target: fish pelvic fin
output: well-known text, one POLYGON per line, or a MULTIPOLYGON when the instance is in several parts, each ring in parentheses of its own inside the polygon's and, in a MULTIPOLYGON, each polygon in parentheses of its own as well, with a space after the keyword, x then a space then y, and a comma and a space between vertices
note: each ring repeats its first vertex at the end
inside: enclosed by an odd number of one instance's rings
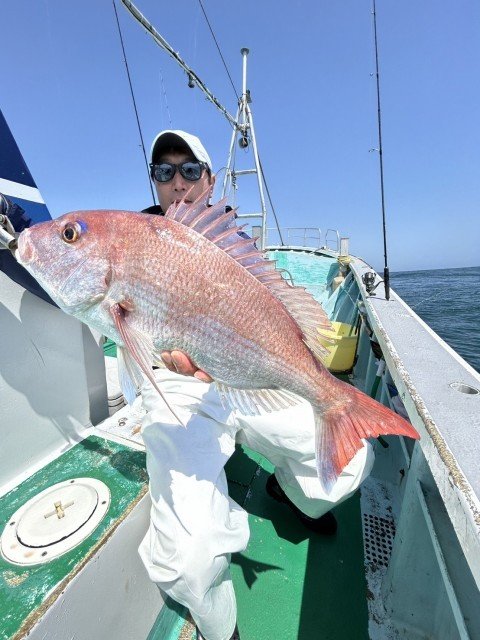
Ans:
POLYGON ((245 415, 260 415, 262 410, 267 413, 287 408, 297 404, 302 401, 298 396, 284 389, 238 389, 216 381, 215 384, 223 405, 239 411, 245 415))
POLYGON ((114 303, 108 308, 124 344, 121 353, 121 361, 118 366, 126 368, 119 370, 122 387, 126 399, 130 404, 129 397, 133 401, 136 394, 134 390, 139 384, 140 371, 148 379, 159 394, 172 414, 179 423, 185 426, 180 418, 171 406, 157 384, 153 374, 152 363, 154 359, 154 351, 152 342, 148 336, 132 328, 127 321, 128 311, 124 303, 114 303))
POLYGON ((331 322, 322 307, 305 288, 291 285, 284 279, 281 271, 277 269, 275 261, 266 259, 255 243, 255 238, 250 238, 241 230, 245 227, 237 225, 236 210, 226 207, 227 198, 223 199, 209 207, 205 205, 208 190, 192 203, 181 202, 177 205, 171 205, 164 217, 173 220, 193 229, 215 244, 241 265, 254 277, 270 290, 270 291, 282 304, 301 329, 305 343, 316 357, 320 360, 330 352, 323 342, 334 344, 334 340, 323 332, 332 330, 331 322))
POLYGON ((341 472, 363 446, 362 438, 375 438, 381 435, 399 435, 417 439, 421 438, 415 428, 406 420, 388 408, 351 386, 345 384, 345 388, 347 401, 339 405, 330 407, 325 410, 316 410, 314 406, 316 434, 316 455, 318 476, 325 490, 329 493, 341 472))

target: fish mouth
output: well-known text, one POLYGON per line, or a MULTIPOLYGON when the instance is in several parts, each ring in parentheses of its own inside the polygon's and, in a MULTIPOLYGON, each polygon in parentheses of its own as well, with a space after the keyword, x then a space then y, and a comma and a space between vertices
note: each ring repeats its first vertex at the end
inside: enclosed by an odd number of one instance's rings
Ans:
POLYGON ((35 255, 35 251, 32 243, 29 236, 30 229, 28 228, 21 232, 18 238, 18 246, 16 252, 16 256, 18 257, 18 261, 24 266, 31 263, 34 259, 35 255))

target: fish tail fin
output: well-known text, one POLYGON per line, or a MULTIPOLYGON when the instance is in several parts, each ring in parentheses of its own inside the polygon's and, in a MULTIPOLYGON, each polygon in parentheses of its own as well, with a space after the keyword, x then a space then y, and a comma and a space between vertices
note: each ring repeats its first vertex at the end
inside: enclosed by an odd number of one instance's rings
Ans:
POLYGON ((381 435, 400 435, 419 440, 419 434, 409 422, 388 408, 351 386, 345 384, 344 394, 345 401, 342 407, 337 405, 331 407, 315 410, 317 472, 324 488, 329 493, 341 472, 363 446, 362 439, 367 438, 375 438, 381 435))

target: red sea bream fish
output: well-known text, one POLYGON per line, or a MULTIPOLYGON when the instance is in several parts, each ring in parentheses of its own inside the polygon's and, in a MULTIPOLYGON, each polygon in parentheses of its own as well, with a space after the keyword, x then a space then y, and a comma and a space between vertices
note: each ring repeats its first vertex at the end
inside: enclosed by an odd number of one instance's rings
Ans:
POLYGON ((247 413, 276 410, 297 403, 299 395, 311 403, 315 418, 318 473, 324 487, 329 491, 342 470, 362 446, 362 439, 388 433, 419 438, 411 424, 353 387, 333 377, 320 361, 326 350, 319 341, 319 329, 329 329, 330 322, 320 305, 304 289, 288 285, 272 262, 265 260, 252 241, 239 235, 234 212, 225 212, 225 201, 208 208, 198 203, 172 206, 164 217, 121 211, 77 211, 27 229, 19 236, 18 260, 38 281, 62 309, 115 341, 118 346, 120 378, 126 398, 132 400, 143 373, 156 387, 151 364, 159 360, 161 351, 181 350, 214 379, 222 396, 235 408, 247 413))

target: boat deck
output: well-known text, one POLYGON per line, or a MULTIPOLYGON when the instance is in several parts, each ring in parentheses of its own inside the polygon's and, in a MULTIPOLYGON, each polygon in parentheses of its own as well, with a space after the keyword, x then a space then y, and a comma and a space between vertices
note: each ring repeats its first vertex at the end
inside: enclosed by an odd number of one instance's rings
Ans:
MULTIPOLYGON (((350 499, 333 509, 339 525, 335 536, 323 536, 309 531, 295 516, 286 505, 277 502, 266 493, 265 482, 274 467, 262 456, 243 446, 239 445, 226 467, 230 495, 248 512, 251 536, 247 549, 232 556, 231 572, 237 598, 239 631, 242 640, 309 640, 316 637, 325 640, 368 640, 368 592, 365 574, 359 491, 350 499)), ((192 622, 185 608, 168 599, 146 640, 195 640, 196 636, 192 622)))
POLYGON ((336 536, 323 536, 309 531, 296 517, 286 505, 277 502, 265 492, 265 481, 274 468, 259 454, 239 446, 227 466, 230 494, 249 514, 251 536, 247 550, 232 557, 232 574, 238 601, 238 624, 242 640, 275 640, 279 638, 304 640, 315 638, 342 640, 368 638, 367 588, 365 578, 359 493, 334 510, 339 525, 336 536))
MULTIPOLYGON (((348 381, 399 412, 406 411, 423 436, 420 444, 390 436, 375 442, 375 467, 356 495, 334 509, 339 526, 336 536, 321 536, 308 531, 287 507, 266 494, 265 483, 273 468, 261 455, 240 446, 226 467, 231 496, 249 513, 251 536, 247 550, 232 557, 232 572, 238 603, 238 622, 242 640, 349 639, 383 640, 404 637, 419 640, 432 637, 447 640, 479 637, 478 592, 478 483, 473 433, 478 422, 478 376, 394 295, 388 305, 381 295, 360 297, 363 273, 371 267, 356 258, 350 264, 350 271, 337 289, 328 285, 339 269, 337 258, 321 251, 277 249, 274 256, 293 281, 309 289, 334 321, 360 327, 355 366, 348 381), (387 368, 380 373, 378 349, 383 353, 387 368), (456 416, 464 416, 464 429, 460 429, 456 416), (443 374, 434 376, 433 362, 443 374)), ((82 429, 74 434, 80 440, 92 435, 117 444, 102 447, 106 465, 117 469, 116 445, 143 451, 139 428, 142 412, 140 400, 131 407, 123 406, 121 391, 114 388, 116 366, 114 345, 105 345, 110 419, 95 421, 95 411, 105 411, 105 377, 94 337, 50 306, 35 302, 36 326, 59 326, 61 350, 47 341, 49 334, 42 334, 42 352, 58 354, 56 360, 38 359, 36 350, 23 359, 25 372, 43 367, 33 390, 20 407, 14 379, 4 381, 5 408, 16 407, 9 417, 16 439, 7 440, 3 458, 4 492, 11 491, 3 515, 6 524, 19 497, 18 486, 30 482, 32 459, 35 471, 51 459, 63 469, 62 460, 78 451, 58 428, 57 415, 73 416, 82 429), (55 404, 56 414, 41 413, 53 385, 58 400, 68 396, 68 412, 62 404, 55 404), (76 391, 72 399, 67 395, 73 386, 76 391), (71 349, 65 359, 64 344, 71 349)), ((10 614, 17 606, 7 607, 1 638, 18 640, 36 616, 30 636, 34 640, 51 636, 87 640, 99 636, 98 623, 103 623, 101 636, 143 640, 193 640, 196 634, 186 609, 168 600, 163 607, 159 593, 140 564, 137 547, 148 525, 149 498, 145 496, 115 530, 115 535, 88 536, 99 551, 84 550, 90 561, 64 576, 66 589, 44 579, 35 583, 47 600, 31 600, 27 571, 0 566, 7 595, 20 590, 38 612, 25 612, 12 627, 10 614), (102 585, 108 585, 111 619, 100 613, 102 585)), ((19 334, 15 344, 27 344, 22 316, 23 296, 10 285, 8 302, 10 330, 19 334)), ((12 363, 9 373, 18 365, 17 349, 4 360, 12 363)), ((53 570, 65 560, 60 558, 47 564, 53 570)), ((65 559, 75 558, 78 550, 72 549, 65 559)), ((40 575, 46 568, 41 566, 30 573, 40 575)))

